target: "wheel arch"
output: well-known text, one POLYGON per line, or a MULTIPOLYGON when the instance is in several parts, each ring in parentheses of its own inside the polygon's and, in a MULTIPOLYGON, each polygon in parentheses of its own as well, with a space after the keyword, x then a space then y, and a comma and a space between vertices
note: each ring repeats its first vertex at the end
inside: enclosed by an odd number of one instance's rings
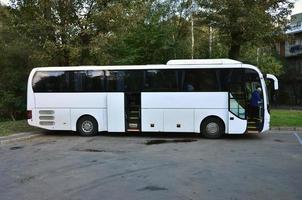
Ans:
POLYGON ((76 123, 76 129, 78 133, 82 136, 95 136, 99 132, 98 130, 99 124, 97 120, 94 116, 86 114, 84 114, 79 117, 76 123))
POLYGON ((222 124, 223 125, 224 133, 226 133, 226 124, 222 118, 216 115, 210 115, 201 120, 200 124, 200 128, 199 132, 201 133, 202 126, 205 121, 212 118, 218 119, 222 124))
POLYGON ((93 118, 96 122, 98 127, 99 127, 99 123, 97 119, 97 118, 92 115, 88 114, 84 114, 80 116, 79 116, 77 120, 76 121, 76 126, 77 126, 80 119, 84 117, 89 117, 93 118))
POLYGON ((98 118, 97 117, 97 116, 92 115, 94 114, 84 113, 86 114, 81 114, 75 117, 75 119, 73 121, 72 127, 72 131, 77 131, 77 126, 80 119, 84 117, 92 117, 96 122, 98 127, 98 131, 100 127, 100 123, 98 118))
POLYGON ((76 128, 79 119, 84 116, 90 116, 94 118, 97 121, 98 125, 98 130, 99 132, 103 131, 107 131, 107 125, 106 110, 104 109, 71 109, 70 114, 71 131, 77 131, 77 126, 76 128))

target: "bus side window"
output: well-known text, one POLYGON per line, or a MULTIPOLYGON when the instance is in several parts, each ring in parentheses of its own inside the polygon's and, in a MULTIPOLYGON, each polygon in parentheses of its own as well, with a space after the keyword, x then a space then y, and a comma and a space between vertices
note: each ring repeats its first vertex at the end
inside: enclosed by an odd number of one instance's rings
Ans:
POLYGON ((32 83, 34 92, 59 92, 68 90, 69 85, 70 84, 63 79, 66 78, 65 73, 64 71, 38 71, 34 76, 33 81, 32 83))
POLYGON ((167 91, 171 92, 178 91, 177 82, 177 70, 147 70, 145 76, 144 91, 164 92, 167 91))
POLYGON ((107 89, 108 92, 123 92, 125 90, 124 81, 125 72, 121 70, 122 71, 106 71, 107 89))
POLYGON ((126 72, 125 70, 125 75, 124 79, 125 83, 124 87, 125 91, 130 92, 140 92, 142 89, 143 75, 143 71, 135 70, 127 70, 126 72))
POLYGON ((86 75, 85 71, 81 70, 82 71, 70 71, 68 72, 69 74, 72 78, 70 80, 70 88, 71 92, 84 92, 85 90, 85 81, 86 75))
POLYGON ((217 75, 216 70, 212 69, 187 69, 189 70, 184 70, 184 77, 183 90, 186 91, 206 92, 215 92, 220 90, 219 86, 219 82, 217 78, 217 75))
POLYGON ((86 72, 85 91, 88 92, 98 92, 105 91, 105 80, 104 71, 100 70, 89 70, 87 71, 86 72))

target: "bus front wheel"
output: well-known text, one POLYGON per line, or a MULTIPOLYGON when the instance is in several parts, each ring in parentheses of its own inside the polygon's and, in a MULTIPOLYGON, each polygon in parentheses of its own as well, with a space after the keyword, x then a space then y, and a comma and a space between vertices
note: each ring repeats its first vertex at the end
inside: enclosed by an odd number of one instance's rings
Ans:
POLYGON ((201 132, 202 136, 203 136, 210 139, 217 139, 222 137, 224 133, 224 126, 223 122, 219 119, 214 117, 209 117, 211 118, 207 118, 202 122, 201 127, 201 132))
POLYGON ((93 117, 89 116, 84 116, 80 118, 77 123, 77 131, 78 131, 80 135, 85 136, 93 136, 97 134, 98 130, 98 126, 97 122, 93 117))

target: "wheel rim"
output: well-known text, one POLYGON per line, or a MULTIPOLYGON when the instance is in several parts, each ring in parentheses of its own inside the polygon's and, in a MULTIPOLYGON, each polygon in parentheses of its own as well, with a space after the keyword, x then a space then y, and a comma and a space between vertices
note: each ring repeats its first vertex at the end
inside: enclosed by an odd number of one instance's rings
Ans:
POLYGON ((81 127, 82 127, 83 132, 88 133, 92 131, 93 129, 93 123, 90 121, 85 121, 83 122, 81 127))
POLYGON ((207 133, 211 134, 215 134, 219 132, 219 125, 218 124, 214 122, 209 122, 211 123, 207 124, 206 129, 207 133))

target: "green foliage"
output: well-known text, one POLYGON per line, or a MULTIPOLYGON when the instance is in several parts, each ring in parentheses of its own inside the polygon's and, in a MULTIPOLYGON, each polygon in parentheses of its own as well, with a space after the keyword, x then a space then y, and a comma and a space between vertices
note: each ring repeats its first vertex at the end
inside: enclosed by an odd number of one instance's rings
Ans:
POLYGON ((250 1, 242 0, 196 0, 201 8, 199 15, 200 15, 200 20, 207 25, 219 30, 220 37, 228 48, 228 54, 230 58, 238 59, 240 56, 240 48, 247 43, 257 44, 258 45, 271 44, 278 35, 282 33, 287 23, 287 17, 290 13, 290 10, 293 6, 293 2, 289 0, 265 0, 267 1, 259 0, 250 1))
POLYGON ((281 61, 273 54, 271 49, 259 48, 251 46, 244 46, 242 49, 240 60, 244 62, 245 63, 249 63, 251 64, 259 67, 263 73, 269 73, 273 74, 278 75, 282 74, 282 68, 283 66, 281 61))
POLYGON ((59 1, 42 0, 11 0, 11 7, 0 6, 0 118, 16 118, 23 115, 26 108, 26 94, 27 78, 31 69, 38 66, 89 65, 132 64, 148 64, 165 63, 171 59, 180 59, 191 58, 191 19, 194 18, 194 34, 195 38, 194 47, 194 58, 209 58, 234 57, 259 66, 266 72, 271 72, 277 74, 281 72, 281 63, 268 51, 262 52, 256 61, 256 47, 263 49, 271 46, 273 39, 278 36, 285 23, 291 6, 288 0, 249 1, 237 0, 228 1, 224 0, 199 1, 185 0, 82 0, 59 1), (214 29, 210 32, 209 25, 214 29), (213 38, 210 45, 209 37, 213 38))

